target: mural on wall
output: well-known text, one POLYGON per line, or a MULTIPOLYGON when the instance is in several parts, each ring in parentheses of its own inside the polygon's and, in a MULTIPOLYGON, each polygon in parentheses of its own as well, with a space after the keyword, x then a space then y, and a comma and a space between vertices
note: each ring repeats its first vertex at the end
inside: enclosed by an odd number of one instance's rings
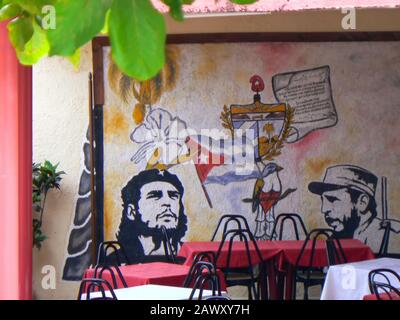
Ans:
POLYGON ((75 211, 74 218, 69 236, 67 251, 67 256, 63 271, 63 280, 71 280, 80 281, 84 272, 91 262, 92 236, 91 224, 92 226, 91 211, 90 184, 90 153, 89 130, 88 128, 83 148, 84 166, 81 175, 79 184, 78 197, 75 206, 75 211))
POLYGON ((293 107, 296 111, 296 116, 295 120, 291 125, 291 131, 287 141, 290 142, 295 142, 315 130, 335 126, 338 120, 333 98, 330 80, 330 70, 329 66, 323 66, 313 69, 282 73, 274 76, 272 80, 272 84, 275 97, 278 101, 287 103, 293 107))
POLYGON ((163 93, 171 90, 175 87, 177 75, 179 71, 178 67, 179 51, 172 47, 166 47, 166 63, 162 70, 153 78, 149 80, 140 82, 122 73, 111 59, 111 54, 108 55, 110 63, 108 70, 108 82, 111 88, 123 102, 127 103, 133 96, 136 101, 132 113, 132 117, 136 125, 142 123, 148 111, 147 109, 159 101, 163 93))
MULTIPOLYGON (((209 240, 221 214, 242 214, 248 221, 256 239, 276 238, 271 233, 275 217, 282 212, 296 212, 302 216, 308 229, 319 227, 331 227, 338 236, 356 238, 368 244, 377 252, 382 241, 384 221, 391 220, 390 242, 399 247, 399 213, 395 210, 400 204, 396 196, 400 190, 400 183, 394 179, 390 180, 391 190, 379 183, 381 176, 398 177, 398 162, 400 158, 399 119, 393 116, 393 108, 399 106, 400 92, 400 44, 396 42, 334 43, 233 43, 167 45, 167 65, 153 80, 137 82, 122 74, 111 61, 108 46, 103 49, 105 77, 104 140, 104 240, 120 240, 127 248, 130 260, 139 262, 143 256, 162 253, 160 226, 166 225, 177 251, 184 241, 209 240)), ((72 258, 73 252, 83 252, 78 250, 70 251, 65 268, 78 279, 85 266, 78 268, 72 258)), ((70 233, 70 246, 83 246, 82 234, 70 233)))
POLYGON ((123 188, 121 192, 123 207, 121 222, 116 237, 125 249, 130 263, 141 262, 144 255, 164 254, 162 243, 163 234, 161 229, 164 225, 171 240, 172 248, 177 253, 187 230, 187 218, 184 207, 183 201, 184 189, 181 182, 177 176, 165 170, 151 169, 140 172, 130 180, 123 188))
POLYGON ((256 239, 269 239, 275 236, 271 234, 275 220, 274 208, 277 203, 296 189, 287 189, 282 195, 282 184, 278 174, 283 168, 272 162, 268 162, 281 154, 281 150, 286 142, 290 134, 293 118, 294 110, 291 106, 284 103, 276 104, 262 104, 260 93, 264 90, 265 86, 264 82, 259 75, 254 75, 250 78, 251 90, 255 92, 254 99, 254 103, 249 105, 231 105, 229 112, 225 104, 221 117, 223 121, 223 127, 230 129, 233 136, 240 138, 240 134, 235 136, 235 131, 239 130, 249 132, 251 137, 254 141, 254 163, 257 167, 252 199, 243 199, 243 201, 251 203, 252 212, 256 214, 254 235, 256 239))
MULTIPOLYGON (((329 228, 333 229, 335 235, 339 238, 356 238, 377 248, 382 241, 385 230, 383 222, 388 219, 386 210, 382 210, 383 216, 379 219, 376 198, 376 189, 378 181, 378 177, 371 172, 361 167, 353 165, 338 165, 327 168, 322 182, 311 182, 308 186, 309 191, 321 197, 321 212, 329 228)), ((391 218, 391 232, 396 233, 400 233, 400 221, 391 218)), ((383 202, 387 202, 385 198, 383 202)))
POLYGON ((135 143, 140 146, 136 152, 132 156, 131 161, 145 169, 150 169, 154 168, 161 169, 166 169, 171 166, 187 160, 183 160, 180 157, 184 156, 188 151, 185 145, 185 139, 182 134, 187 128, 187 124, 178 117, 173 117, 168 111, 160 108, 150 110, 143 123, 136 127, 129 137, 135 143))

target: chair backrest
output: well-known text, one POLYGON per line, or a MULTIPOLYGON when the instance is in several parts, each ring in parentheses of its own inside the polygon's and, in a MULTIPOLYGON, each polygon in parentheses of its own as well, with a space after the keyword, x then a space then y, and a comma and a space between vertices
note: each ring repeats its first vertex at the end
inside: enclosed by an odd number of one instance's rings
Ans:
POLYGON ((197 255, 193 261, 188 273, 184 281, 182 286, 187 288, 192 287, 198 276, 204 272, 212 274, 217 274, 215 264, 212 262, 201 260, 199 260, 203 257, 201 253, 197 255))
POLYGON ((202 300, 203 294, 203 289, 212 290, 212 296, 221 296, 221 289, 219 279, 216 273, 209 272, 209 268, 205 268, 203 269, 207 271, 205 272, 200 272, 197 277, 196 279, 189 297, 189 300, 193 300, 193 298, 197 290, 199 290, 198 299, 198 300, 202 300))
POLYGON ((165 255, 167 259, 167 261, 174 263, 176 263, 176 259, 177 251, 176 253, 172 245, 171 240, 168 234, 168 232, 165 226, 163 225, 162 224, 161 228, 163 236, 163 244, 165 255))
POLYGON ((181 264, 185 262, 186 258, 181 257, 177 256, 176 250, 172 244, 172 241, 169 235, 171 231, 166 228, 165 226, 161 226, 162 238, 161 238, 164 251, 164 254, 160 253, 161 254, 155 254, 145 255, 141 258, 140 263, 163 262, 178 264, 181 264))
POLYGON ((388 299, 393 300, 395 297, 400 299, 400 275, 390 269, 382 268, 380 269, 375 269, 369 272, 368 278, 369 286, 371 293, 375 295, 378 300, 382 300, 381 294, 386 294, 388 299))
POLYGON ((97 255, 97 260, 96 265, 116 265, 120 266, 124 263, 129 264, 129 260, 125 250, 122 244, 118 241, 104 241, 99 244, 97 255))
POLYGON ((300 266, 300 262, 304 256, 308 245, 311 244, 311 250, 309 258, 307 264, 304 266, 308 267, 308 277, 312 267, 314 267, 315 250, 316 248, 317 240, 323 240, 320 238, 325 238, 325 245, 328 263, 328 265, 333 265, 348 262, 341 244, 340 239, 336 238, 332 229, 317 228, 312 230, 308 233, 298 256, 296 260, 295 268, 298 268, 300 266))
POLYGON ((225 277, 228 278, 230 274, 234 274, 236 272, 240 269, 240 273, 248 275, 250 279, 248 280, 253 284, 251 288, 253 292, 254 297, 259 297, 259 292, 255 285, 254 285, 256 278, 253 267, 263 261, 262 256, 255 239, 253 235, 249 230, 237 229, 231 229, 233 230, 226 231, 221 242, 217 252, 216 259, 217 266, 222 264, 218 264, 218 260, 220 259, 221 253, 226 241, 229 241, 228 246, 228 252, 226 264, 222 269, 223 269, 225 277), (236 268, 231 266, 231 262, 233 247, 235 240, 239 240, 239 241, 244 243, 245 248, 246 252, 246 267, 240 268, 236 268), (252 244, 256 253, 257 262, 252 257, 250 246, 252 244))
POLYGON ((103 279, 93 278, 82 279, 80 286, 78 296, 78 300, 82 300, 84 294, 86 294, 85 300, 118 300, 113 289, 109 282, 103 279), (95 297, 92 297, 91 294, 96 292, 100 292, 101 296, 96 295, 95 297), (107 296, 106 292, 107 291, 111 294, 107 296))
POLYGON ((200 252, 194 257, 193 261, 195 262, 198 261, 204 261, 212 263, 215 267, 216 265, 216 253, 212 251, 202 251, 204 252, 200 252))
POLYGON ((339 238, 333 237, 332 237, 326 240, 326 247, 328 260, 328 264, 329 266, 347 263, 348 262, 342 246, 339 238))
POLYGON ((225 232, 219 246, 216 256, 216 262, 218 261, 221 254, 222 249, 224 246, 226 241, 229 241, 228 247, 228 251, 227 262, 224 268, 228 269, 232 266, 230 266, 232 255, 232 250, 234 242, 238 240, 239 241, 244 242, 246 251, 247 264, 251 270, 253 266, 253 262, 257 264, 262 261, 262 256, 255 239, 253 235, 249 230, 237 229, 233 229, 225 232), (249 242, 252 244, 255 250, 258 261, 253 261, 252 262, 251 253, 249 242))
POLYGON ((222 238, 226 232, 231 229, 242 229, 247 230, 251 232, 247 221, 245 217, 241 215, 235 215, 229 214, 231 215, 222 215, 220 218, 216 228, 211 239, 211 242, 215 240, 219 230, 222 225, 223 227, 222 234, 222 238), (232 228, 232 226, 234 226, 237 228, 232 228))
POLYGON ((270 240, 282 240, 283 238, 283 234, 285 223, 291 222, 292 227, 295 233, 295 240, 300 240, 300 235, 299 231, 301 231, 306 237, 307 235, 307 230, 303 221, 300 215, 296 213, 281 213, 275 218, 275 222, 273 228, 270 238, 270 240))
POLYGON ((115 289, 120 287, 118 283, 117 278, 119 278, 120 282, 121 282, 123 287, 127 289, 128 286, 124 277, 120 269, 117 265, 112 266, 106 265, 96 265, 94 269, 94 278, 97 278, 106 280, 108 279, 104 279, 105 274, 109 274, 110 275, 112 287, 115 289))

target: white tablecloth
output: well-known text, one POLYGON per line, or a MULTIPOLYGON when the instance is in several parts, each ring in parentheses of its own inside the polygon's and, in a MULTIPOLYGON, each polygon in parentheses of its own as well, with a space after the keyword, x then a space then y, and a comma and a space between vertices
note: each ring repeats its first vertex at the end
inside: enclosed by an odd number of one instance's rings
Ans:
MULTIPOLYGON (((149 284, 151 285, 146 285, 117 289, 114 290, 116 296, 118 300, 188 300, 189 297, 192 290, 191 288, 176 287, 170 286, 155 285, 149 284)), ((208 297, 212 296, 212 290, 203 290, 203 297, 208 297)), ((91 298, 97 297, 101 297, 101 292, 94 292, 90 294, 91 298)), ((198 299, 199 290, 196 290, 193 299, 198 299)), ((106 291, 106 296, 112 297, 109 291, 106 291)), ((82 300, 86 300, 86 294, 82 294, 82 300)), ((223 294, 227 294, 224 291, 223 294)))
MULTIPOLYGON (((321 297, 321 300, 362 300, 364 296, 370 294, 368 282, 368 275, 371 270, 381 268, 386 268, 391 269, 400 275, 400 259, 384 258, 379 258, 381 259, 369 260, 353 263, 331 266, 328 271, 321 297)), ((392 280, 389 276, 389 280, 392 281, 392 280)))

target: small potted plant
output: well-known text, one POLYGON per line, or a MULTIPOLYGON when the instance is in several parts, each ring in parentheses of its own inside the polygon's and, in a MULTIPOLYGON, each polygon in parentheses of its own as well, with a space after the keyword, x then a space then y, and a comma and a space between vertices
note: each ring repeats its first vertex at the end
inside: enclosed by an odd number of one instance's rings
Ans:
POLYGON ((33 163, 32 166, 32 183, 33 181, 32 190, 33 212, 36 213, 36 217, 33 218, 33 246, 38 248, 40 250, 42 243, 47 237, 43 233, 41 229, 43 220, 43 216, 47 194, 49 190, 53 188, 60 189, 60 182, 62 178, 61 175, 66 173, 63 171, 57 171, 58 164, 54 165, 49 161, 46 160, 43 164, 39 163, 33 163))

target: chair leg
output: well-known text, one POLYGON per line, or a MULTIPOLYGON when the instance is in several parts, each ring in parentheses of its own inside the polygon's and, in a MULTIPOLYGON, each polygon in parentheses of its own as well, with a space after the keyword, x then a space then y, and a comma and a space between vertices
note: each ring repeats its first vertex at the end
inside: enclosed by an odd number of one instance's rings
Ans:
POLYGON ((252 287, 250 284, 248 287, 248 298, 249 300, 253 300, 252 298, 252 294, 251 291, 252 287))
POLYGON ((278 293, 279 297, 283 297, 284 295, 284 290, 285 280, 283 275, 279 274, 278 274, 276 278, 277 283, 278 293))
POLYGON ((258 292, 260 297, 260 301, 262 299, 269 300, 269 282, 267 278, 266 281, 262 283, 259 283, 259 287, 258 292), (263 286, 263 291, 261 287, 261 286, 263 286), (263 294, 263 295, 261 294, 262 292, 263 294))
POLYGON ((293 281, 292 291, 291 293, 292 295, 292 300, 296 300, 297 283, 296 279, 293 281))
POLYGON ((254 283, 253 282, 252 286, 251 286, 253 290, 254 300, 260 300, 260 292, 257 288, 256 284, 254 283))
POLYGON ((308 295, 308 286, 304 281, 304 300, 308 300, 309 296, 308 295))

